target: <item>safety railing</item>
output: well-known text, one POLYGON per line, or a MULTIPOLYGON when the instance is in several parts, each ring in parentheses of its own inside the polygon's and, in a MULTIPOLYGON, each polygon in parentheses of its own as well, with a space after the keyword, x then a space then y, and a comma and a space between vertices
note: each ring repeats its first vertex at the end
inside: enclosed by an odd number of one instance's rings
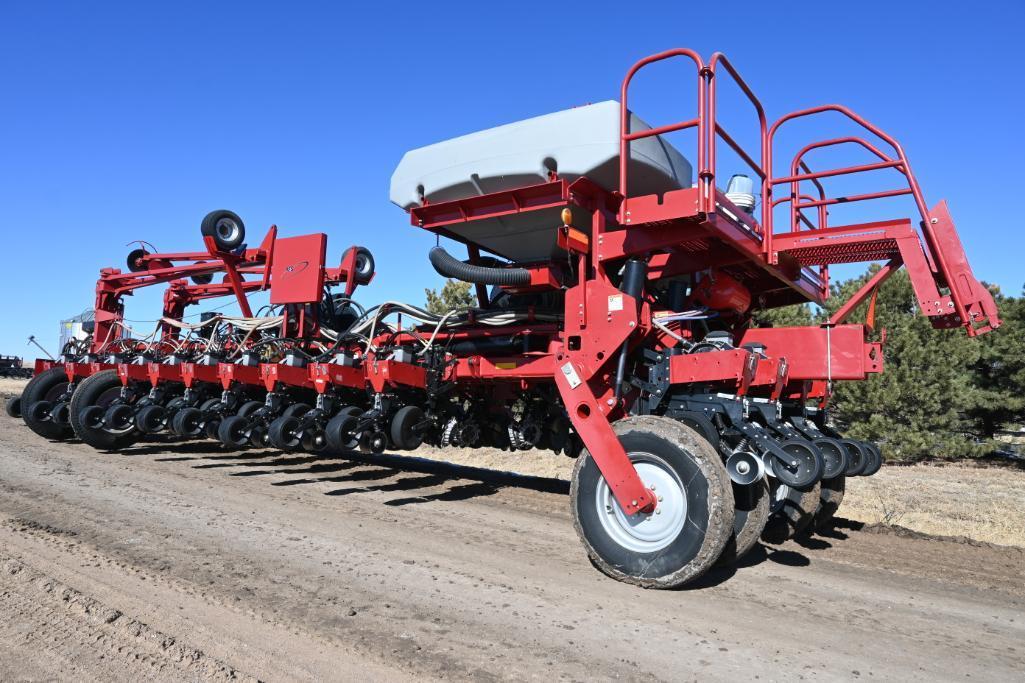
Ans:
MULTIPOLYGON (((764 213, 769 200, 765 192, 770 166, 766 165, 768 140, 766 115, 760 101, 723 53, 718 52, 712 55, 706 75, 709 84, 708 88, 709 92, 707 110, 709 121, 706 128, 708 137, 708 156, 713 188, 715 172, 717 168, 716 160, 717 142, 719 138, 726 142, 734 151, 757 175, 762 188, 762 209, 763 219, 761 223, 764 228, 764 213), (717 70, 720 65, 732 78, 734 82, 746 96, 756 110, 759 123, 760 158, 756 163, 751 157, 717 121, 717 70)), ((713 205, 709 208, 714 208, 714 190, 712 196, 713 205)))
MULTIPOLYGON (((894 138, 842 105, 826 105, 797 111, 783 116, 768 127, 763 105, 726 56, 717 51, 706 66, 699 55, 691 49, 680 48, 659 53, 640 60, 629 70, 621 85, 619 191, 623 197, 629 197, 629 173, 630 143, 636 140, 693 128, 698 130, 698 175, 700 191, 699 211, 712 214, 716 209, 717 142, 722 139, 754 173, 761 182, 761 206, 759 231, 763 234, 762 249, 768 258, 772 258, 773 210, 782 203, 790 203, 790 232, 799 231, 802 224, 812 230, 826 228, 829 206, 912 194, 923 221, 923 231, 929 256, 938 253, 924 198, 901 146, 894 138), (631 131, 628 98, 629 85, 638 71, 648 65, 676 57, 687 57, 694 63, 697 74, 697 117, 641 131, 631 131), (773 144, 777 131, 787 122, 825 112, 840 113, 891 147, 894 153, 888 155, 863 138, 853 136, 817 141, 802 148, 792 160, 789 176, 773 177, 773 144), (718 75, 727 73, 754 107, 759 123, 760 159, 753 158, 717 120, 718 75), (907 187, 840 197, 828 197, 820 179, 891 168, 898 170, 906 179, 907 187), (812 172, 803 158, 813 150, 845 144, 859 145, 878 158, 876 162, 812 172), (807 181, 815 185, 819 196, 815 198, 800 193, 800 184, 807 181), (790 196, 774 199, 773 188, 790 184, 790 196), (803 211, 818 209, 818 226, 812 224, 803 211)), ((934 267, 944 268, 944 264, 930 264, 934 267)))
MULTIPOLYGON (((630 145, 632 141, 696 127, 698 140, 698 171, 699 183, 702 187, 700 210, 707 211, 707 193, 705 186, 712 181, 713 176, 708 169, 706 150, 706 116, 707 82, 704 75, 706 70, 702 59, 695 51, 684 48, 678 48, 652 55, 639 61, 629 70, 622 83, 620 105, 619 193, 624 197, 629 196, 628 172, 630 155, 630 145), (640 131, 631 131, 630 122, 630 111, 628 107, 628 92, 630 83, 637 72, 642 68, 650 64, 670 59, 676 57, 687 57, 694 62, 697 74, 697 117, 663 126, 640 131)), ((711 195, 714 202, 714 191, 711 195)))

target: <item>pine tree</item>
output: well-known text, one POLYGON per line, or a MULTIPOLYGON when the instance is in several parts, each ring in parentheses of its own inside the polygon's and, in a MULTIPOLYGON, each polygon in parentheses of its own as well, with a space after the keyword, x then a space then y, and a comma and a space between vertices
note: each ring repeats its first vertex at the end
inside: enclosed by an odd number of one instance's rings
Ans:
POLYGON ((427 310, 438 315, 443 315, 452 310, 466 309, 477 305, 477 301, 472 284, 450 279, 445 282, 440 291, 433 289, 425 288, 427 310))

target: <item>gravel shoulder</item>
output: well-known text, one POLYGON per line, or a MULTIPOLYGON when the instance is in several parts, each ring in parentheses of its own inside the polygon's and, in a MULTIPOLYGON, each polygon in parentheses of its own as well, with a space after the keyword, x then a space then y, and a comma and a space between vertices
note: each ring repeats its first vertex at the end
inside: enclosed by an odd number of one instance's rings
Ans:
POLYGON ((79 443, 47 443, 4 414, 0 419, 0 612, 0 680, 60 678, 86 680, 255 678, 265 680, 371 679, 375 680, 572 678, 749 679, 882 677, 902 680, 1013 679, 1025 668, 1025 549, 987 544, 902 536, 843 518, 830 535, 774 549, 759 548, 737 569, 709 576, 688 591, 643 591, 607 579, 590 567, 572 529, 564 480, 551 476, 525 477, 423 459, 392 457, 346 459, 265 451, 226 453, 211 443, 142 444, 119 454, 101 454, 79 443))

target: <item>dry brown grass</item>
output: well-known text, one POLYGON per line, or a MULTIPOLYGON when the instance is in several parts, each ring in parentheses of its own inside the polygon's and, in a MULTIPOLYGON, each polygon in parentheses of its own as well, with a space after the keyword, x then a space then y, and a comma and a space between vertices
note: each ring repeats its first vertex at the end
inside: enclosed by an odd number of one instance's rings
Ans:
POLYGON ((1025 546, 1025 470, 978 466, 971 464, 944 464, 885 467, 873 477, 848 479, 846 494, 838 515, 861 522, 898 525, 924 533, 946 536, 963 536, 982 541, 1006 545, 1025 546))

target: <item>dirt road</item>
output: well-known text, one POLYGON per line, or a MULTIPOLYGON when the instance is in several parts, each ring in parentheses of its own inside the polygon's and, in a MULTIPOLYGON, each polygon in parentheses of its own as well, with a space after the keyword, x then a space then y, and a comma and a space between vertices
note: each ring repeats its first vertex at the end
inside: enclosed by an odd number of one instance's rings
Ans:
POLYGON ((674 592, 643 591, 606 579, 589 565, 571 527, 565 483, 399 458, 352 460, 262 451, 226 453, 209 443, 145 444, 119 454, 100 454, 79 443, 46 443, 4 414, 0 426, 0 679, 340 679, 474 678, 663 679, 1014 679, 1025 669, 1025 550, 912 538, 841 525, 831 536, 774 550, 759 549, 737 571, 712 576, 693 589, 674 592))

